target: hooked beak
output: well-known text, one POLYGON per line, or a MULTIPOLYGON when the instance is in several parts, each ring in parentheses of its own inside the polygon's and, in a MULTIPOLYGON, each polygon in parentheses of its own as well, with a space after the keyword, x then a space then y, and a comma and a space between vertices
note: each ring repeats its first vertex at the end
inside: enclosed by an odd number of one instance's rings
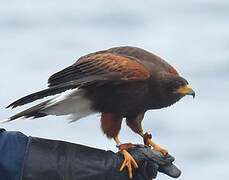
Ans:
POLYGON ((192 90, 191 86, 187 85, 185 86, 181 86, 178 90, 177 92, 181 94, 188 95, 192 95, 194 99, 195 97, 195 93, 193 89, 192 90))

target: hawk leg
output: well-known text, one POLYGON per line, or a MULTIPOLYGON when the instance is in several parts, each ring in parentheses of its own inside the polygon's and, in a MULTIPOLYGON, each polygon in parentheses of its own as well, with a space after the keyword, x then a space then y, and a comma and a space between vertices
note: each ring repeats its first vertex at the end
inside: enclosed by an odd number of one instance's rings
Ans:
POLYGON ((162 148, 156 144, 151 140, 152 136, 151 134, 145 133, 143 132, 141 123, 144 117, 144 113, 145 112, 141 113, 136 116, 127 118, 126 121, 127 125, 136 133, 143 137, 144 143, 144 144, 148 146, 151 146, 155 149, 153 150, 159 151, 163 153, 165 156, 168 152, 168 151, 162 148))
POLYGON ((125 144, 121 144, 118 138, 119 137, 115 137, 114 139, 117 145, 120 149, 120 153, 123 154, 124 158, 124 161, 120 168, 120 172, 121 171, 123 170, 125 166, 127 166, 129 174, 129 178, 132 179, 133 177, 132 171, 132 167, 131 164, 135 167, 133 168, 138 168, 138 165, 132 156, 128 153, 126 149, 131 148, 129 147, 133 147, 134 146, 130 143, 125 144))
POLYGON ((168 151, 162 148, 156 144, 151 140, 152 136, 150 133, 149 135, 146 131, 145 135, 144 133, 140 133, 140 134, 143 138, 144 142, 144 144, 148 146, 152 146, 154 150, 159 151, 163 153, 165 156, 168 152, 168 151))

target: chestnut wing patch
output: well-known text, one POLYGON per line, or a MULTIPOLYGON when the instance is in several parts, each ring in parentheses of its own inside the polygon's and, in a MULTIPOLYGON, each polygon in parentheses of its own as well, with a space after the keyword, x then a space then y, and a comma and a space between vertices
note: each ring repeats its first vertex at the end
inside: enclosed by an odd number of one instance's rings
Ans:
POLYGON ((179 74, 175 68, 170 65, 169 64, 170 72, 174 74, 179 75, 179 74))
POLYGON ((98 78, 98 81, 104 80, 105 81, 142 81, 148 79, 150 76, 149 72, 145 69, 143 65, 132 59, 127 57, 116 55, 109 53, 104 53, 102 54, 95 54, 91 56, 86 56, 81 58, 74 64, 68 67, 61 71, 56 73, 49 78, 48 82, 50 87, 58 85, 63 83, 70 82, 75 80, 90 78, 94 76, 98 77, 106 75, 105 79, 98 78))

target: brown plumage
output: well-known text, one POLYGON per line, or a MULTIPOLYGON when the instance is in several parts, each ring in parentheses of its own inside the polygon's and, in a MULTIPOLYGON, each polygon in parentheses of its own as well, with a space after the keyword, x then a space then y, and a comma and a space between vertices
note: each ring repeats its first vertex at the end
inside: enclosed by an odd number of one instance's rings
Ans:
POLYGON ((152 145, 156 149, 161 151, 165 154, 167 151, 154 144, 149 138, 148 134, 144 134, 141 124, 144 115, 147 110, 164 108, 173 104, 186 95, 195 95, 193 90, 189 86, 187 81, 179 75, 177 71, 163 59, 149 52, 139 48, 126 46, 127 47, 118 47, 89 54, 78 59, 74 64, 51 76, 48 81, 49 88, 24 97, 12 103, 7 107, 17 107, 44 97, 61 93, 67 90, 71 90, 69 93, 56 97, 15 115, 9 118, 9 121, 22 117, 31 117, 36 118, 48 115, 58 115, 73 114, 73 121, 81 118, 93 113, 98 112, 102 113, 101 118, 101 127, 104 133, 110 138, 114 138, 118 144, 120 142, 117 138, 121 125, 122 119, 126 118, 127 125, 135 132, 142 136, 145 142, 152 145))

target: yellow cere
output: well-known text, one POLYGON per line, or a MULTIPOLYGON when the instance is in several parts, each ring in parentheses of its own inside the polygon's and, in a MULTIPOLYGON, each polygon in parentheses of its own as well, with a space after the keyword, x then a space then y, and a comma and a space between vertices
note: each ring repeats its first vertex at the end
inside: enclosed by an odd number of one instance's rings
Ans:
POLYGON ((192 90, 191 86, 187 85, 186 86, 182 86, 178 89, 178 93, 182 94, 186 94, 191 90, 192 90))

